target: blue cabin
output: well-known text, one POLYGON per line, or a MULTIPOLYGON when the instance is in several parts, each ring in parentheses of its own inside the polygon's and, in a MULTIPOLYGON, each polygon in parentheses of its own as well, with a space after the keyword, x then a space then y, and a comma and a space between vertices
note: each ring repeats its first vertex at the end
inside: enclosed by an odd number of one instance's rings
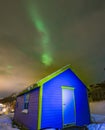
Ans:
POLYGON ((30 130, 39 130, 45 128, 62 128, 70 126, 84 126, 89 124, 90 122, 90 114, 88 100, 87 89, 85 85, 83 83, 74 73, 70 68, 70 66, 68 65, 55 72, 50 75, 39 81, 35 84, 29 87, 24 91, 17 96, 16 108, 15 111, 14 120, 21 124, 25 126, 30 130))

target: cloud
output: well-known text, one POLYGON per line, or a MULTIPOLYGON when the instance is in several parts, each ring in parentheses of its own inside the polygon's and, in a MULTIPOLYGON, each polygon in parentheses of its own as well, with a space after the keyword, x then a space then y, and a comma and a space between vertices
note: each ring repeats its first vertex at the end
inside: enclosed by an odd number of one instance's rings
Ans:
POLYGON ((0 95, 5 96, 7 92, 8 94, 16 91, 20 91, 29 85, 37 81, 60 68, 61 67, 67 64, 71 64, 75 70, 77 75, 84 81, 88 84, 100 82, 100 81, 105 79, 104 74, 105 62, 104 57, 105 59, 105 50, 104 52, 105 44, 105 0, 72 0, 74 1, 66 0, 53 0, 51 1, 47 0, 41 1, 43 0, 35 0, 33 4, 37 5, 39 12, 41 18, 42 18, 46 28, 48 31, 50 38, 50 46, 48 51, 52 53, 54 61, 50 67, 46 67, 41 63, 40 59, 40 55, 42 52, 42 48, 40 42, 41 36, 35 27, 30 19, 29 15, 27 12, 27 5, 26 0, 20 1, 21 0, 16 1, 12 0, 11 1, 3 0, 0 4, 0 14, 1 18, 0 23, 0 91, 0 95))

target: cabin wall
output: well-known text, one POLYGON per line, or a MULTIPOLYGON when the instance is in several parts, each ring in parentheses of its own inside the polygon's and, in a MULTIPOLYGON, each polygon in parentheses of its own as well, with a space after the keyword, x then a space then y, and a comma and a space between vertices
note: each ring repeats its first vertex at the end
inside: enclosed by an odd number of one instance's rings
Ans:
POLYGON ((18 103, 16 107, 14 118, 16 121, 22 124, 31 130, 37 130, 38 118, 38 104, 39 98, 38 100, 39 96, 39 88, 36 89, 30 92, 30 96, 29 103, 28 112, 27 114, 23 113, 22 112, 24 104, 24 95, 17 97, 17 103, 18 103))
POLYGON ((76 125, 81 126, 90 124, 90 112, 88 100, 87 90, 84 86, 83 88, 84 85, 80 83, 79 85, 81 86, 76 85, 78 86, 76 88, 78 89, 75 89, 75 96, 76 104, 75 102, 76 108, 76 125))
POLYGON ((88 124, 90 121, 90 116, 88 102, 87 98, 86 87, 84 85, 73 72, 69 69, 67 69, 67 70, 55 77, 50 80, 44 84, 43 83, 43 88, 42 105, 42 113, 41 128, 51 127, 58 128, 62 128, 63 126, 62 108, 62 86, 73 87, 75 88, 74 93, 75 91, 75 96, 76 114, 76 124, 80 126, 86 124, 88 124))
POLYGON ((42 104, 42 117, 41 128, 51 127, 56 128, 62 128, 62 101, 61 97, 62 93, 61 89, 57 83, 56 85, 56 82, 51 85, 50 82, 46 82, 48 83, 44 84, 43 89, 42 104))

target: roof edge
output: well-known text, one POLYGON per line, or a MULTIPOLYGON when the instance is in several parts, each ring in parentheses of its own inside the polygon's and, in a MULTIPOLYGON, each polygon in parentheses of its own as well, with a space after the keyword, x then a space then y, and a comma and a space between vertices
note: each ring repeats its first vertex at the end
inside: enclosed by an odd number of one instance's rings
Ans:
POLYGON ((67 65, 54 72, 40 80, 34 84, 31 85, 17 95, 17 97, 25 94, 26 93, 27 93, 35 89, 36 88, 38 88, 42 86, 42 84, 46 82, 51 79, 60 74, 69 68, 70 68, 70 64, 68 65, 67 65))
POLYGON ((41 85, 51 79, 60 74, 69 68, 70 68, 70 64, 68 65, 67 65, 63 67, 49 75, 45 77, 39 81, 37 82, 38 86, 43 86, 41 85))
POLYGON ((17 97, 25 94, 26 93, 27 93, 35 89, 36 88, 40 87, 35 83, 36 84, 33 84, 28 87, 22 91, 17 95, 17 97))

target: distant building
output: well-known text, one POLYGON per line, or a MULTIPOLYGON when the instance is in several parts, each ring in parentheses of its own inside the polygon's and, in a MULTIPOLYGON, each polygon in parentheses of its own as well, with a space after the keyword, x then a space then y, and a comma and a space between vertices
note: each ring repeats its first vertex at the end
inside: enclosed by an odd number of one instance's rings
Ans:
POLYGON ((6 97, 1 99, 0 102, 5 105, 8 109, 8 112, 13 112, 15 107, 16 99, 17 94, 14 93, 6 97))
POLYGON ((91 101, 98 101, 105 100, 105 82, 102 82, 102 83, 90 85, 90 89, 89 96, 91 101))

